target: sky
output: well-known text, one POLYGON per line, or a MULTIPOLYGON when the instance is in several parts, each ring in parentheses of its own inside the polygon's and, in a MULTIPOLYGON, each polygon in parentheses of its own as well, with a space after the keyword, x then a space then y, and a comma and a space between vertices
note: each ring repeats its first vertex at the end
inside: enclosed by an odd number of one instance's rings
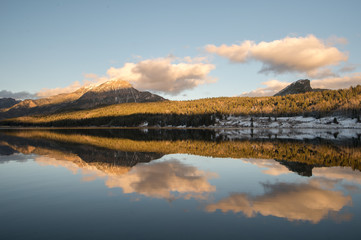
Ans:
POLYGON ((262 96, 271 95, 298 79, 310 79, 312 87, 337 89, 361 84, 361 27, 361 1, 306 1, 209 1, 154 1, 35 1, 0 0, 0 97, 30 98, 35 97, 46 97, 60 93, 73 91, 83 86, 102 83, 109 80, 120 79, 130 82, 135 88, 159 94, 169 99, 184 100, 223 96, 262 96))

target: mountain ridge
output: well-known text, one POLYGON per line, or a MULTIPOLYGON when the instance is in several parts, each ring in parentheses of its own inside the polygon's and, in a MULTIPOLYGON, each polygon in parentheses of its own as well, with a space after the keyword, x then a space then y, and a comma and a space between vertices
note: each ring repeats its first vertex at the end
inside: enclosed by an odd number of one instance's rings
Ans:
POLYGON ((0 108, 0 119, 12 118, 30 115, 43 114, 50 114, 69 111, 78 110, 91 109, 96 107, 122 103, 139 102, 154 102, 167 100, 160 96, 146 91, 138 91, 137 89, 133 88, 131 84, 125 81, 119 80, 112 80, 101 84, 80 88, 73 92, 69 93, 64 93, 44 98, 32 100, 33 99, 27 99, 17 103, 7 108, 0 108))
POLYGON ((17 100, 16 100, 12 98, 0 98, 0 109, 4 109, 9 108, 19 103, 21 101, 17 100))

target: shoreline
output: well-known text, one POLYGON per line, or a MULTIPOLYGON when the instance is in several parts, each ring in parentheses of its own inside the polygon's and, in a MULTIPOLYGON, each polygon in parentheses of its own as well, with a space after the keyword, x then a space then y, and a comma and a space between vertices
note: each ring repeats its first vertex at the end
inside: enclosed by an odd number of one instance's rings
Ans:
POLYGON ((97 126, 22 126, 0 126, 0 129, 172 129, 217 130, 245 130, 250 129, 279 130, 285 130, 316 129, 334 130, 351 129, 361 129, 361 122, 354 118, 338 116, 339 117, 334 116, 319 118, 298 116, 292 117, 272 117, 230 116, 222 118, 215 118, 215 125, 204 126, 191 126, 181 125, 177 126, 169 125, 164 126, 156 125, 148 126, 148 122, 144 122, 138 126, 109 126, 105 125, 97 126))
POLYGON ((50 129, 105 129, 137 129, 142 130, 153 129, 157 130, 158 129, 163 130, 161 129, 178 130, 308 130, 312 129, 321 130, 350 130, 354 129, 357 130, 361 130, 361 127, 357 128, 353 127, 345 127, 333 128, 323 127, 325 128, 319 127, 301 127, 303 128, 295 127, 267 127, 269 128, 261 127, 217 127, 219 126, 211 127, 166 127, 156 127, 152 126, 148 127, 124 127, 112 126, 106 127, 100 126, 78 127, 44 127, 40 126, 36 127, 22 127, 0 126, 0 130, 5 130, 12 129, 16 130, 29 129, 27 130, 36 129, 36 130, 43 129, 45 130, 50 129))

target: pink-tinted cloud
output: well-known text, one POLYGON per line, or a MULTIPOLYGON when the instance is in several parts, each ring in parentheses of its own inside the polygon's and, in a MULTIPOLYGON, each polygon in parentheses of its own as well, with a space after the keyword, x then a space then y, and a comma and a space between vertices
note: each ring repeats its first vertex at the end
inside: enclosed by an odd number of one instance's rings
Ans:
POLYGON ((289 85, 291 83, 275 80, 269 80, 271 81, 263 82, 261 83, 267 87, 258 88, 254 90, 249 92, 245 92, 240 95, 242 96, 255 97, 268 96, 272 96, 281 90, 289 85))
POLYGON ((216 211, 218 209, 225 213, 230 211, 236 213, 241 212, 248 217, 253 217, 257 214, 260 214, 264 216, 274 216, 287 219, 290 221, 300 220, 305 221, 309 221, 316 224, 331 213, 336 213, 341 210, 344 206, 351 204, 351 197, 343 195, 342 191, 335 191, 322 188, 320 183, 316 181, 310 181, 309 183, 295 184, 284 183, 268 184, 264 184, 265 189, 266 191, 264 195, 254 197, 243 193, 236 193, 213 204, 209 204, 206 208, 207 211, 212 212, 216 211))
POLYGON ((122 67, 118 68, 112 67, 107 70, 107 75, 100 77, 95 74, 85 74, 85 80, 81 83, 77 81, 68 86, 62 88, 46 89, 40 90, 37 94, 38 97, 47 97, 63 93, 69 93, 75 91, 80 88, 92 85, 98 85, 110 80, 120 79, 129 82, 137 89, 154 91, 172 95, 176 95, 186 90, 192 89, 203 84, 215 82, 217 80, 207 75, 216 67, 212 64, 207 63, 207 59, 200 57, 195 58, 187 57, 181 59, 170 56, 171 57, 144 60, 134 63, 125 63, 122 67))
MULTIPOLYGON (((305 73, 312 77, 331 76, 335 76, 328 67, 337 65, 344 61, 347 61, 348 57, 347 54, 340 51, 335 47, 330 44, 335 44, 335 41, 324 41, 312 35, 309 35, 305 37, 287 37, 282 39, 269 42, 263 42, 257 43, 248 40, 238 45, 233 45, 229 46, 224 44, 220 46, 208 45, 205 47, 206 51, 210 52, 229 59, 230 61, 235 62, 242 63, 254 60, 261 62, 263 65, 260 72, 265 73, 272 72, 276 73, 295 72, 305 73)), ((339 38, 337 43, 346 41, 345 39, 341 40, 339 38)))
POLYGON ((311 81, 311 86, 315 88, 334 89, 338 89, 347 88, 351 86, 361 85, 361 73, 357 72, 359 73, 355 73, 341 77, 335 77, 322 79, 314 80, 311 81))
POLYGON ((78 80, 70 85, 65 87, 60 87, 51 89, 45 88, 41 89, 37 94, 38 97, 43 98, 49 97, 55 95, 56 95, 64 93, 69 93, 74 91, 78 89, 84 85, 85 84, 81 84, 78 80))
POLYGON ((146 60, 135 63, 126 63, 122 68, 110 68, 107 72, 110 79, 122 79, 131 83, 135 88, 143 90, 151 90, 172 95, 176 95, 186 90, 192 89, 200 85, 213 82, 216 80, 207 75, 216 67, 212 64, 200 62, 197 60, 194 61, 189 57, 185 59, 185 62, 176 63, 177 59, 170 57, 166 58, 162 58, 146 60))
POLYGON ((138 193, 149 197, 160 198, 171 200, 180 197, 187 199, 192 198, 202 199, 206 198, 206 195, 216 190, 216 187, 209 183, 208 179, 216 176, 216 174, 199 170, 195 167, 186 165, 176 160, 173 160, 165 162, 156 162, 149 164, 139 164, 134 167, 127 173, 121 176, 111 177, 107 180, 106 185, 111 188, 117 187, 123 189, 124 193, 138 193))

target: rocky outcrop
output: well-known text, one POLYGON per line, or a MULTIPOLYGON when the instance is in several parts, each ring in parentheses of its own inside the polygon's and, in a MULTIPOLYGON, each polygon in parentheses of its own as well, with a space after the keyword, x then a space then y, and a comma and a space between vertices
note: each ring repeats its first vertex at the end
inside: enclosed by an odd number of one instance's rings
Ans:
POLYGON ((310 80, 306 79, 302 80, 299 80, 295 82, 292 83, 273 96, 282 96, 292 94, 297 94, 301 93, 312 92, 313 90, 310 84, 310 80))

